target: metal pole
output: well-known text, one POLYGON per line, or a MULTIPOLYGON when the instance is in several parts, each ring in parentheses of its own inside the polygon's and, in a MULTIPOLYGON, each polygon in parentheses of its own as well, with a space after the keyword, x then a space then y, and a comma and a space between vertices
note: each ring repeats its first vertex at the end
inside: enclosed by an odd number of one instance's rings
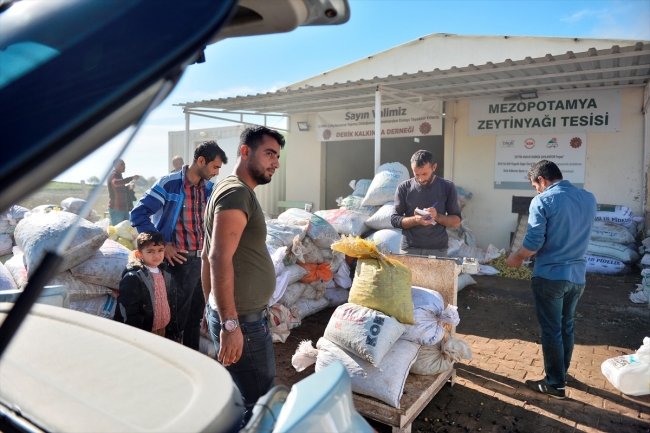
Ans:
POLYGON ((375 96, 375 162, 374 167, 376 173, 380 165, 381 143, 381 86, 377 86, 375 96))
POLYGON ((190 119, 190 113, 186 111, 185 114, 185 126, 184 149, 184 162, 187 164, 191 164, 190 157, 190 152, 189 147, 190 149, 189 141, 190 119))

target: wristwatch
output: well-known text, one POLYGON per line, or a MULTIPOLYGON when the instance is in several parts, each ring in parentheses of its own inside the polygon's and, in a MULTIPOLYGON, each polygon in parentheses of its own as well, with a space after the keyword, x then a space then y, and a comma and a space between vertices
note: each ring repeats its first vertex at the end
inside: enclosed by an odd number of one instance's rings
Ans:
POLYGON ((239 325, 239 323, 237 319, 229 318, 222 322, 221 325, 221 329, 227 332, 233 332, 239 325))

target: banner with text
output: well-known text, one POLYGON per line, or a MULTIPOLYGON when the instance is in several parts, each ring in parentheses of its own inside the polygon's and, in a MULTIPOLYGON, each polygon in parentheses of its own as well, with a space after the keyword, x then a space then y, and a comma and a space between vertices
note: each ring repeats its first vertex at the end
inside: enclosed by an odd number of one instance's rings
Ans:
POLYGON ((622 95, 620 90, 600 90, 598 91, 574 91, 541 95, 535 99, 507 102, 502 98, 470 99, 468 135, 524 134, 537 133, 619 132, 622 103, 622 95))
MULTIPOLYGON (((352 110, 342 110, 318 113, 316 117, 317 122, 316 131, 318 141, 330 141, 374 139, 375 133, 375 108, 352 110)), ((442 135, 442 120, 439 116, 407 104, 391 105, 382 106, 381 115, 381 136, 387 138, 432 135, 442 135)), ((424 103, 421 105, 438 112, 442 112, 442 103, 437 101, 424 103)))
POLYGON ((495 162, 494 189, 532 189, 531 183, 527 178, 527 172, 531 165, 543 159, 553 161, 563 173, 563 178, 570 181, 573 185, 582 188, 584 184, 586 152, 586 134, 563 134, 503 135, 497 136, 495 162))

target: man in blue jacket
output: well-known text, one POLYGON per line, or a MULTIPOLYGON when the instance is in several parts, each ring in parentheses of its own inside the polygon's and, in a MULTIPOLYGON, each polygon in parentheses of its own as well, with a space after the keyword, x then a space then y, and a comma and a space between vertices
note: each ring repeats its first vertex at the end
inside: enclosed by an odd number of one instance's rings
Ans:
POLYGON ((586 262, 584 258, 592 229, 597 207, 594 195, 582 189, 577 188, 563 178, 562 173, 555 163, 542 159, 528 170, 528 178, 538 194, 530 203, 528 229, 521 248, 508 257, 507 266, 520 267, 524 260, 536 253, 532 282, 532 289, 536 314, 540 326, 543 355, 546 377, 540 380, 527 380, 525 385, 536 391, 560 399, 565 399, 566 374, 570 365, 574 344, 574 315, 578 301, 582 295, 586 284, 586 262))
POLYGON ((201 143, 195 150, 191 165, 184 165, 181 170, 162 177, 143 196, 132 211, 130 219, 131 223, 140 233, 144 231, 156 231, 162 233, 165 240, 165 258, 169 265, 168 269, 172 277, 172 283, 168 290, 168 298, 171 316, 165 336, 195 350, 199 350, 200 330, 205 304, 201 282, 201 255, 204 239, 204 210, 212 190, 213 184, 210 179, 219 174, 220 167, 228 161, 226 154, 213 140, 201 143))

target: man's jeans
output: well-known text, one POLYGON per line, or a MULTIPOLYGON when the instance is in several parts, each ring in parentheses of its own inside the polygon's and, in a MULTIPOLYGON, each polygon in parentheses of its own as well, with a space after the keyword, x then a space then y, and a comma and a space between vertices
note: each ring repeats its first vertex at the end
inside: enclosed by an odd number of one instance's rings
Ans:
POLYGON ((127 211, 123 211, 119 210, 109 209, 109 214, 111 222, 111 225, 115 226, 116 225, 125 220, 129 220, 129 212, 127 211))
MULTIPOLYGON (((254 322, 240 323, 244 339, 244 345, 242 355, 238 362, 226 367, 245 400, 246 410, 246 421, 250 417, 251 411, 258 399, 269 391, 274 385, 274 380, 276 373, 276 368, 272 338, 267 318, 254 322)), ((217 312, 211 308, 208 302, 206 306, 206 315, 210 332, 217 354, 220 348, 220 339, 221 323, 217 312)))
POLYGON ((578 301, 584 292, 585 285, 562 280, 558 281, 536 277, 531 280, 536 314, 541 330, 541 338, 546 376, 545 381, 551 386, 557 388, 564 388, 566 383, 566 374, 569 368, 574 346, 574 315, 578 301))
POLYGON ((171 275, 172 281, 171 288, 168 288, 168 298, 170 309, 170 321, 166 329, 166 338, 181 343, 185 346, 198 351, 199 347, 201 322, 203 317, 205 304, 201 281, 201 257, 186 257, 187 261, 182 264, 177 263, 167 268, 171 275))

